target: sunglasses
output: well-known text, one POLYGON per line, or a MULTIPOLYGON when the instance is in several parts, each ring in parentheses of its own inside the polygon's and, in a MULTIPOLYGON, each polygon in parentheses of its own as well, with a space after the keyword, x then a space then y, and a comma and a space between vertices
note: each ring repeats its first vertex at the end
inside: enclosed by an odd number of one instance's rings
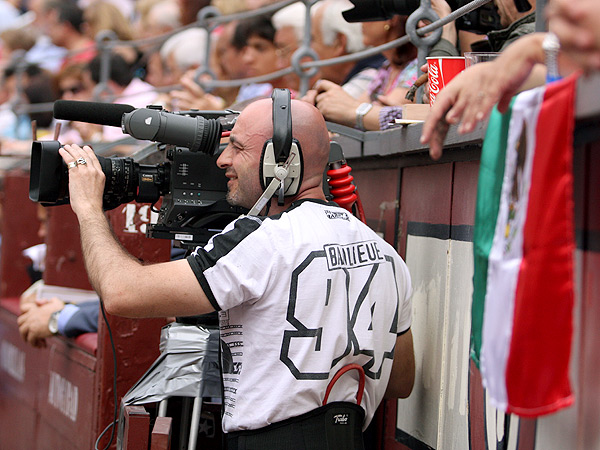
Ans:
POLYGON ((84 91, 84 87, 81 85, 72 85, 74 86, 67 87, 63 89, 62 90, 63 95, 67 93, 70 93, 74 95, 80 93, 84 91))

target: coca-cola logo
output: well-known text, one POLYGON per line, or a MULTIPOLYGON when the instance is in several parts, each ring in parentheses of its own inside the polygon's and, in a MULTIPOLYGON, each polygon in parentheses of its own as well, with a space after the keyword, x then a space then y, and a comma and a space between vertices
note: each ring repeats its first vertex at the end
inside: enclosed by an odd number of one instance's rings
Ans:
POLYGON ((428 68, 429 74, 429 85, 430 101, 430 105, 433 105, 435 98, 439 92, 441 88, 440 84, 441 84, 438 61, 431 61, 428 68))

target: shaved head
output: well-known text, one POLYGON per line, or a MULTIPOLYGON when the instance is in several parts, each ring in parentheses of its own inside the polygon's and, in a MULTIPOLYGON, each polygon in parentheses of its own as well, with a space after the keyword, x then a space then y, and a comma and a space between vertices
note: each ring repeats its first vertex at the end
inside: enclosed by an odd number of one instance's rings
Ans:
MULTIPOLYGON (((273 137, 273 121, 272 117, 273 101, 269 99, 262 99, 252 103, 245 108, 238 118, 230 136, 230 142, 217 161, 219 167, 226 169, 226 175, 230 180, 228 184, 228 201, 232 204, 250 208, 262 194, 263 190, 260 179, 260 160, 265 142, 273 137)), ((306 198, 324 199, 322 186, 323 174, 329 160, 329 135, 322 115, 312 104, 293 99, 291 103, 292 117, 292 136, 299 142, 303 160, 303 177, 298 193, 293 197, 286 198, 286 205, 295 200, 306 198)), ((271 213, 277 211, 272 209, 271 213)))
MULTIPOLYGON (((329 157, 329 137, 324 118, 317 108, 307 102, 292 99, 292 137, 299 141, 302 151, 304 163, 304 180, 315 176, 321 179, 329 157)), ((271 99, 262 99, 252 103, 245 108, 238 120, 247 120, 251 122, 255 132, 261 135, 263 143, 273 137, 273 124, 272 113, 273 103, 271 99)))

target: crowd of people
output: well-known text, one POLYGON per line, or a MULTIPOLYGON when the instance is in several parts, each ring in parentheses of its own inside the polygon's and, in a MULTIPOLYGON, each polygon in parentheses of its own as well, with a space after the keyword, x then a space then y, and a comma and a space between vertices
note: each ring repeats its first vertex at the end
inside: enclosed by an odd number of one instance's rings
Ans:
MULTIPOLYGON (((73 122, 63 128, 61 155, 69 168, 71 204, 79 220, 90 280, 111 313, 131 317, 196 315, 219 310, 222 330, 237 328, 243 337, 225 338, 226 344, 243 346, 224 370, 227 375, 224 426, 235 449, 241 436, 252 441, 251 434, 235 434, 241 430, 262 430, 269 440, 278 435, 267 425, 292 419, 311 420, 305 415, 320 409, 320 395, 337 363, 357 361, 369 368, 377 362, 380 373, 367 373, 366 420, 357 429, 369 421, 383 396, 407 396, 413 387, 414 363, 411 332, 410 275, 395 250, 339 208, 326 202, 322 190, 322 173, 327 161, 328 137, 324 119, 362 130, 378 130, 390 127, 391 117, 401 117, 407 93, 422 72, 417 63, 417 49, 410 43, 375 56, 320 69, 310 80, 311 91, 301 96, 299 78, 289 74, 264 82, 207 91, 195 76, 199 68, 224 80, 265 76, 290 65, 304 37, 306 8, 303 3, 292 4, 270 16, 258 16, 221 25, 210 34, 192 26, 156 44, 151 38, 193 23, 199 8, 210 3, 163 0, 76 2, 69 0, 31 0, 24 5, 16 1, 14 20, 1 31, 3 71, 0 134, 7 139, 27 139, 32 115, 13 113, 14 101, 49 102, 59 98, 85 100, 98 98, 139 107, 158 103, 171 110, 235 108, 243 110, 217 163, 228 177, 228 202, 250 209, 261 197, 264 144, 274 134, 272 93, 283 87, 291 92, 290 112, 298 145, 302 147, 303 169, 297 190, 282 202, 268 201, 259 218, 241 217, 187 259, 148 267, 129 257, 114 240, 102 211, 103 174, 88 142, 119 139, 120 130, 73 122), (109 82, 100 85, 101 62, 93 39, 103 30, 112 30, 121 41, 144 39, 141 44, 117 46, 111 57, 109 82), (329 301, 339 309, 350 290, 362 287, 361 299, 371 307, 370 312, 357 303, 354 318, 334 329, 320 329, 333 323, 329 301), (256 414, 254 401, 267 405, 263 415, 256 414), (280 400, 292 392, 293 406, 280 400), (348 252, 363 255, 359 265, 348 252), (338 346, 348 336, 352 336, 345 349, 338 346), (301 358, 322 347, 322 354, 301 358), (376 277, 382 277, 376 289, 370 283, 376 277), (248 375, 241 377, 238 369, 243 365, 248 375), (328 293, 320 304, 310 302, 328 293), (265 343, 264 333, 270 333, 272 341, 265 343), (330 278, 321 286, 323 272, 330 278), (279 374, 272 384, 263 382, 279 374)), ((496 30, 464 29, 449 23, 431 54, 459 55, 474 48, 503 52, 494 62, 474 65, 455 78, 440 94, 424 127, 422 141, 430 144, 432 157, 439 158, 449 124, 461 122, 459 132, 470 132, 498 101, 504 109, 510 96, 524 87, 544 82, 544 49, 548 34, 533 33, 535 0, 519 10, 513 0, 495 0, 499 24, 496 30)), ((321 59, 345 55, 394 40, 406 34, 406 16, 396 15, 386 20, 348 24, 341 13, 353 6, 348 0, 322 0, 312 7, 311 51, 321 59)), ((547 11, 551 27, 566 52, 561 71, 600 69, 600 47, 592 0, 551 0, 547 11)), ((266 1, 212 2, 225 13, 260 7, 266 1)), ((450 8, 444 0, 431 0, 440 17, 449 14, 450 8)), ((36 120, 41 128, 51 128, 52 118, 40 115, 36 120)), ((341 399, 351 398, 355 392, 343 383, 341 399)), ((33 344, 48 336, 26 336, 33 344)), ((34 304, 23 310, 29 319, 34 304)))

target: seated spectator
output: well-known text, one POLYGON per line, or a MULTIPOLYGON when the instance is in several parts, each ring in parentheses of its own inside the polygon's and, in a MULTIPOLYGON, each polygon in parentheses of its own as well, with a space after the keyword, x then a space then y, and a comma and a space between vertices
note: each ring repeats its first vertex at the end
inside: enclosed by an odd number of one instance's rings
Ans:
MULTIPOLYGON (((95 40, 99 34, 104 31, 112 31, 118 40, 123 41, 129 41, 134 39, 134 34, 132 26, 117 6, 109 1, 94 1, 84 8, 84 21, 83 28, 85 35, 91 39, 95 40)), ((114 47, 114 51, 120 54, 129 64, 133 65, 141 58, 142 54, 132 47, 126 45, 114 47)))
MULTIPOLYGON (((277 49, 278 60, 277 65, 278 70, 286 68, 291 66, 291 59, 294 52, 300 47, 304 35, 306 12, 306 6, 301 2, 297 2, 279 10, 273 15, 272 22, 275 29, 274 43, 277 49)), ((283 82, 288 89, 297 91, 300 86, 300 80, 297 74, 294 72, 283 77, 283 82)))
POLYGON ((169 74, 169 81, 173 84, 179 83, 183 89, 171 91, 162 101, 171 111, 196 109, 203 110, 219 110, 225 107, 225 101, 219 97, 205 92, 195 81, 196 71, 204 68, 206 61, 206 31, 198 28, 190 28, 172 36, 162 46, 160 52, 165 72, 169 74))
MULTIPOLYGON (((217 110, 222 109, 234 103, 239 91, 239 87, 217 88, 208 93, 196 82, 196 71, 185 73, 179 81, 181 89, 171 91, 170 96, 174 100, 173 109, 186 110, 194 108, 202 110, 217 110)), ((214 32, 216 36, 211 68, 217 79, 228 80, 246 78, 246 66, 241 62, 242 50, 233 45, 233 37, 238 23, 233 21, 217 28, 214 32)))
MULTIPOLYGON (((348 0, 326 0, 315 5, 312 10, 312 27, 311 46, 320 59, 324 60, 343 56, 366 49, 363 40, 362 27, 361 23, 348 23, 341 14, 353 6, 348 0)), ((365 92, 369 84, 375 77, 378 69, 385 61, 384 55, 379 54, 356 61, 352 61, 321 67, 319 77, 342 86, 343 90, 353 97, 358 98, 365 92)))
MULTIPOLYGON (((138 78, 133 77, 131 66, 118 54, 112 53, 110 56, 110 72, 105 91, 101 93, 101 97, 108 98, 114 103, 122 103, 131 105, 137 108, 141 108, 155 103, 158 96, 154 87, 138 78)), ((100 84, 101 62, 101 57, 97 56, 87 65, 84 74, 84 85, 86 89, 94 89, 100 84)), ((102 136, 103 140, 110 141, 122 139, 124 136, 120 128, 103 126, 102 136)))
MULTIPOLYGON (((401 105, 410 102, 405 98, 408 90, 417 79, 418 66, 416 57, 417 49, 410 43, 382 52, 386 59, 385 63, 378 71, 376 76, 369 85, 366 92, 357 99, 346 93, 341 86, 327 80, 318 80, 314 90, 308 93, 304 99, 315 104, 327 120, 363 130, 377 130, 381 129, 380 120, 380 113, 385 112, 384 107, 388 105, 401 105)), ((396 16, 387 21, 367 22, 362 23, 363 37, 364 44, 370 46, 378 46, 401 37, 405 34, 405 27, 407 16, 396 16)))
POLYGON ((45 31, 48 29, 48 14, 46 10, 46 4, 51 0, 29 0, 28 6, 33 19, 31 23, 26 28, 34 35, 36 40, 34 46, 26 53, 26 58, 29 63, 38 65, 42 68, 56 74, 60 68, 67 53, 67 49, 53 44, 51 39, 45 31))
MULTIPOLYGON (((233 45, 242 51, 242 62, 246 67, 246 77, 257 77, 274 72, 278 69, 276 48, 274 42, 275 30, 269 17, 263 16, 257 16, 239 22, 235 30, 233 38, 233 45)), ((273 87, 285 87, 281 78, 267 83, 255 83, 243 85, 240 89, 235 103, 243 102, 251 99, 271 96, 273 87)))
POLYGON ((17 320, 19 331, 23 339, 31 345, 38 348, 46 347, 46 338, 59 334, 66 337, 75 337, 83 333, 98 332, 99 302, 95 301, 83 302, 79 304, 66 304, 57 297, 49 299, 40 299, 33 302, 23 302, 21 306, 21 314, 17 320))
MULTIPOLYGON (((23 339, 31 345, 38 348, 46 347, 46 338, 58 334, 68 337, 75 337, 82 333, 97 332, 99 312, 99 301, 93 301, 82 303, 78 305, 72 304, 67 304, 58 298, 44 299, 38 297, 38 291, 44 286, 41 278, 44 267, 46 243, 41 243, 23 252, 32 259, 32 269, 30 273, 33 283, 20 297, 20 307, 21 313, 17 320, 19 331, 23 339)), ((38 231, 38 237, 44 242, 47 232, 48 210, 38 204, 38 217, 40 224, 38 231)))
MULTIPOLYGON (((2 87, 4 91, 3 95, 6 100, 0 112, 0 123, 2 127, 0 135, 6 138, 19 141, 31 140, 31 116, 22 110, 16 115, 12 110, 12 106, 19 104, 53 102, 57 97, 52 85, 50 74, 36 65, 30 64, 21 69, 14 63, 4 69, 2 87)), ((41 120, 40 126, 50 126, 43 114, 36 118, 41 120)))
POLYGON ((49 36, 53 44, 67 49, 69 52, 62 62, 62 67, 71 64, 81 62, 89 62, 97 53, 94 41, 85 35, 83 27, 84 21, 83 12, 75 3, 57 0, 49 0, 44 5, 44 11, 46 18, 44 22, 46 34, 49 36))
MULTIPOLYGON (((61 99, 65 100, 84 101, 90 101, 92 97, 92 89, 85 85, 84 74, 86 68, 86 64, 75 64, 64 67, 54 78, 54 82, 61 99)), ((59 141, 64 142, 91 142, 101 139, 102 127, 98 125, 75 121, 71 122, 61 121, 61 131, 59 137, 59 141)))
POLYGON ((11 61, 13 53, 18 50, 22 50, 25 54, 35 45, 36 39, 35 35, 31 32, 29 28, 21 28, 17 29, 8 29, 0 32, 0 41, 1 47, 0 51, 2 66, 6 65, 11 61))

